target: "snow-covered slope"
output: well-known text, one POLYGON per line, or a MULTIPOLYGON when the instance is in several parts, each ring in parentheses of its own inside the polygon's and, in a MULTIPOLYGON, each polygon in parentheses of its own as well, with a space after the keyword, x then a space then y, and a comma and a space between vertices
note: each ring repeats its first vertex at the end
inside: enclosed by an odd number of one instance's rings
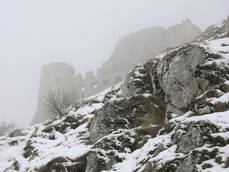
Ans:
POLYGON ((94 96, 80 102, 74 107, 68 109, 68 116, 52 119, 23 130, 22 136, 8 137, 0 137, 0 171, 8 172, 12 171, 67 172, 84 172, 110 171, 129 172, 162 172, 225 171, 229 171, 229 36, 227 28, 229 20, 220 25, 208 30, 202 35, 198 41, 171 50, 142 64, 138 64, 127 76, 125 81, 94 96))
POLYGON ((91 147, 91 145, 85 144, 89 138, 88 123, 93 115, 89 113, 95 110, 101 108, 101 103, 97 103, 90 106, 86 105, 76 111, 74 109, 70 110, 68 116, 60 119, 53 119, 37 125, 30 127, 23 131, 23 135, 21 136, 9 138, 3 137, 0 138, 0 171, 6 169, 10 167, 13 169, 21 171, 34 171, 44 165, 48 162, 56 158, 60 157, 69 159, 66 163, 72 164, 71 160, 84 155, 91 147))

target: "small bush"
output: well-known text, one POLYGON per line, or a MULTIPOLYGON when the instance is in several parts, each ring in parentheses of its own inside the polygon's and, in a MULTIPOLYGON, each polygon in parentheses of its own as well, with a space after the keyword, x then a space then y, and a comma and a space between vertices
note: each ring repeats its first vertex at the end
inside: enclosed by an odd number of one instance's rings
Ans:
POLYGON ((17 129, 13 131, 9 134, 9 137, 14 137, 23 136, 26 134, 22 132, 22 129, 17 129))

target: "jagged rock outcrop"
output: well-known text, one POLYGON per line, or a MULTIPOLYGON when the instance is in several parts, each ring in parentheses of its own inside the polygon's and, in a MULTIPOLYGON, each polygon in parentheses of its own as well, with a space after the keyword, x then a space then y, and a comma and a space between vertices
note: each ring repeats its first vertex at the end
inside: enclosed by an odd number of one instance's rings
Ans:
MULTIPOLYGON (((137 65, 127 76, 124 81, 104 91, 77 104, 68 111, 68 116, 45 121, 22 131, 26 135, 14 137, 0 137, 0 167, 4 172, 13 171, 36 171, 43 172, 57 170, 62 172, 75 171, 98 172, 102 171, 137 172, 201 172, 229 171, 229 65, 229 37, 227 31, 201 42, 197 41, 168 51, 161 55, 153 58, 142 64, 137 65)), ((225 21, 220 27, 224 28, 229 21, 225 21)))
POLYGON ((229 15, 228 18, 221 23, 222 24, 217 25, 213 25, 207 28, 201 35, 197 37, 196 41, 202 42, 200 41, 206 41, 207 39, 220 37, 223 36, 228 36, 229 28, 229 15), (224 35, 225 33, 227 35, 224 35), (221 35, 222 33, 223 35, 221 35))
MULTIPOLYGON (((228 47, 225 52, 215 51, 211 44, 217 44, 218 49, 224 48, 224 43, 221 44, 211 39, 210 43, 206 42, 207 46, 194 43, 189 45, 185 45, 166 53, 159 57, 151 60, 142 65, 137 65, 133 71, 128 74, 127 78, 122 86, 122 96, 126 97, 130 100, 133 97, 144 95, 150 95, 158 98, 161 102, 157 100, 151 106, 158 107, 157 101, 160 105, 164 103, 166 111, 156 112, 162 119, 166 118, 164 128, 160 132, 158 136, 171 141, 166 144, 159 142, 152 154, 146 154, 139 163, 143 164, 152 158, 152 162, 146 164, 132 169, 132 171, 138 170, 142 171, 193 171, 197 170, 197 164, 201 164, 204 160, 214 159, 217 154, 218 149, 213 150, 217 152, 205 151, 200 151, 194 155, 195 149, 206 144, 215 145, 215 143, 212 135, 222 132, 227 132, 229 128, 220 127, 213 123, 201 120, 196 123, 193 120, 188 123, 177 123, 173 115, 189 115, 190 119, 194 116, 203 115, 203 105, 208 106, 206 102, 198 106, 198 99, 207 99, 206 94, 214 89, 224 88, 220 95, 214 94, 211 97, 217 102, 213 97, 227 97, 227 101, 223 105, 217 106, 218 103, 210 103, 211 109, 206 113, 220 112, 229 110, 227 92, 228 82, 228 70, 227 61, 228 47), (169 161, 159 166, 157 156, 162 152, 170 151, 171 146, 176 156, 171 162, 169 161), (218 59, 221 59, 220 64, 215 64, 218 59), (207 156, 213 154, 203 160, 202 157, 207 156), (179 154, 187 154, 182 156, 179 154)), ((121 169, 119 165, 125 167, 125 162, 120 152, 125 152, 124 148, 117 152, 116 146, 112 141, 112 145, 108 144, 108 140, 105 139, 94 145, 95 152, 91 151, 87 159, 89 164, 94 161, 93 168, 87 167, 88 172, 104 170, 118 171, 121 169), (104 153, 104 149, 109 154, 104 153), (107 167, 105 164, 109 164, 107 167)), ((117 131, 116 127, 110 126, 107 128, 103 128, 102 131, 108 131, 113 129, 113 139, 116 140, 115 131, 117 131)), ((211 164, 203 163, 199 169, 212 168, 211 164)), ((158 128, 151 127, 148 134, 157 133, 158 128)), ((137 140, 138 135, 128 135, 128 139, 137 140)), ((153 119, 150 123, 154 125, 156 120, 151 117, 149 119, 153 119)), ((99 116, 95 116, 92 122, 96 121, 99 116)), ((132 148, 131 152, 137 151, 137 148, 132 148)), ((97 126, 98 128, 103 122, 104 118, 97 126)), ((138 126, 132 127, 128 126, 129 130, 138 126)), ((100 130, 93 130, 99 134, 100 130)), ((226 141, 222 139, 224 143, 226 145, 226 141)), ((108 135, 111 131, 104 134, 108 135)), ((155 137, 155 141, 159 138, 155 137)), ((133 142, 131 145, 137 144, 133 142)), ((116 109, 122 106, 120 105, 116 109)), ((119 128, 122 128, 120 124, 119 128)))
POLYGON ((202 64, 205 57, 204 53, 202 52, 200 47, 190 45, 182 47, 181 49, 176 50, 163 58, 163 60, 159 62, 156 70, 159 78, 160 87, 165 94, 165 101, 168 105, 167 112, 171 111, 171 107, 180 111, 184 112, 188 110, 191 104, 191 102, 198 89, 198 83, 197 78, 193 77, 194 74, 198 65, 202 64))

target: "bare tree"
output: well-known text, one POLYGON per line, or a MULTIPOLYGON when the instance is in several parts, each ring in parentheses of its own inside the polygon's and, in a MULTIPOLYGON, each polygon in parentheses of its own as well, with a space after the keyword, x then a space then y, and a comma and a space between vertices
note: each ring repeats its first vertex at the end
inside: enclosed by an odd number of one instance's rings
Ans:
POLYGON ((9 123, 4 122, 0 123, 0 136, 6 135, 13 131, 14 129, 15 131, 16 125, 13 123, 9 123))
POLYGON ((64 115, 64 111, 70 106, 73 106, 77 101, 77 94, 76 90, 72 91, 71 94, 67 93, 63 88, 61 89, 52 89, 49 87, 48 86, 48 91, 46 96, 43 97, 43 102, 47 110, 47 113, 50 114, 57 114, 58 116, 62 116, 64 115))

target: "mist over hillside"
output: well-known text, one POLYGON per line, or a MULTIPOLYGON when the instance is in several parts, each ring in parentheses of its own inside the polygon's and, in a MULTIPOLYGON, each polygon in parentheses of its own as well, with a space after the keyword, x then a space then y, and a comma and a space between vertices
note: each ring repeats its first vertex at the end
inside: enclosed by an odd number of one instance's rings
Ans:
MULTIPOLYGON (((193 41, 168 50, 160 55, 152 57, 143 63, 138 64, 128 73, 123 81, 107 89, 96 95, 80 100, 56 115, 51 117, 43 122, 21 130, 14 131, 7 136, 0 137, 0 169, 5 172, 16 171, 26 171, 51 172, 55 171, 66 172, 100 172, 104 171, 135 172, 163 172, 204 171, 213 172, 218 171, 223 172, 229 170, 229 153, 228 149, 229 143, 229 52, 229 17, 220 24, 211 26, 193 41)), ((59 108, 59 104, 55 104, 54 108, 59 108)))
POLYGON ((34 2, 28 0, 10 1, 0 1, 0 56, 1 60, 0 67, 0 120, 14 121, 21 126, 29 125, 37 108, 38 100, 40 76, 42 66, 55 62, 63 62, 72 65, 75 69, 76 73, 85 73, 91 70, 95 71, 103 65, 110 57, 118 40, 122 37, 140 30, 152 27, 163 27, 167 29, 171 26, 181 23, 184 19, 189 19, 203 31, 210 25, 220 22, 227 17, 229 9, 229 4, 228 0, 216 0, 188 1, 176 0, 169 2, 165 0, 161 1, 156 1, 144 0, 140 1, 134 0, 100 0, 91 2, 90 0, 68 0, 64 2, 61 0, 42 0, 34 2))
POLYGON ((60 92, 59 89, 68 97, 73 97, 70 95, 75 95, 77 100, 83 99, 96 94, 109 87, 120 82, 125 79, 126 75, 135 65, 162 53, 166 50, 192 41, 198 37, 201 33, 201 30, 189 20, 187 19, 180 24, 173 25, 166 30, 160 27, 153 27, 138 31, 138 32, 126 35, 119 39, 110 57, 101 67, 97 69, 96 74, 89 70, 84 77, 81 73, 76 74, 72 66, 64 63, 54 63, 44 66, 41 71, 38 102, 37 110, 33 118, 32 123, 33 124, 41 122, 57 114, 54 112, 50 112, 50 109, 44 100, 50 93, 50 89, 54 93, 60 92))
POLYGON ((0 165, 0 172, 225 172, 229 171, 229 12, 229 0, 196 0, 190 1, 176 0, 170 1, 162 0, 158 1, 142 0, 99 0, 95 1, 85 0, 41 0, 37 1, 25 0, 0 1, 0 165))

